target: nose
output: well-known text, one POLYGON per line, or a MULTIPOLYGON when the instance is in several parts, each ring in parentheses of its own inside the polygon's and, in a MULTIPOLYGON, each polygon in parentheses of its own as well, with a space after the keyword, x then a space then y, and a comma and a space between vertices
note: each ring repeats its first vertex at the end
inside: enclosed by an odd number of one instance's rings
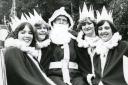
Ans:
POLYGON ((61 18, 60 20, 60 24, 63 24, 63 20, 61 18))
POLYGON ((29 33, 25 33, 25 37, 28 37, 26 38, 30 37, 30 34, 29 33))
POLYGON ((84 26, 87 28, 90 26, 87 24, 84 26))
POLYGON ((106 30, 104 28, 100 31, 102 32, 106 32, 106 30))

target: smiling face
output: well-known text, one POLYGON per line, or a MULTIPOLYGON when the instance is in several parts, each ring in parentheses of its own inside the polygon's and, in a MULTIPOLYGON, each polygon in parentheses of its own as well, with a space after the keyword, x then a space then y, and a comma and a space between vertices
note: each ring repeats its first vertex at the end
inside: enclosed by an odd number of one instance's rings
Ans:
POLYGON ((43 24, 38 24, 34 27, 36 28, 36 33, 37 39, 39 42, 45 40, 46 36, 48 35, 48 31, 47 27, 43 24))
POLYGON ((82 29, 86 36, 90 37, 94 35, 95 35, 95 31, 94 24, 91 20, 86 20, 82 25, 82 29))
POLYGON ((27 25, 26 25, 23 30, 20 30, 18 34, 18 39, 25 42, 25 43, 28 47, 32 42, 33 38, 33 35, 31 31, 27 25))
POLYGON ((101 39, 105 42, 109 41, 112 37, 113 35, 112 30, 109 23, 107 22, 104 23, 104 24, 98 27, 98 34, 101 39))

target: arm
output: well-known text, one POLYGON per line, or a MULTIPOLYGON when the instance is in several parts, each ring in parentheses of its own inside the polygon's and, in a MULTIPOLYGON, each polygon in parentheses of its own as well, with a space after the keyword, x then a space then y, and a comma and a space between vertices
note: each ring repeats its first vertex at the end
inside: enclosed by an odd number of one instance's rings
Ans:
POLYGON ((127 47, 125 52, 123 56, 123 66, 124 74, 124 78, 127 84, 128 84, 128 44, 126 43, 127 46, 125 47, 127 47))

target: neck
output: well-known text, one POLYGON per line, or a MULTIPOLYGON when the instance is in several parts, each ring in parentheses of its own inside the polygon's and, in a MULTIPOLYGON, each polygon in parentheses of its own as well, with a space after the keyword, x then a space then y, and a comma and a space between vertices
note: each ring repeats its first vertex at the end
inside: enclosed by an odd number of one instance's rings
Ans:
POLYGON ((88 37, 96 37, 96 34, 94 33, 90 33, 85 35, 88 37))

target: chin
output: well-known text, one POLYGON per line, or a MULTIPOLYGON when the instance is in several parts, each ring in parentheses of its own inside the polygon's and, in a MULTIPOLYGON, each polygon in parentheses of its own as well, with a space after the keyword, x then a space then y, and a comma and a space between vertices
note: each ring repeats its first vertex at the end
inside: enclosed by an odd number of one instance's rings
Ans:
POLYGON ((42 37, 42 36, 37 39, 40 41, 41 41, 45 39, 45 37, 42 37))

